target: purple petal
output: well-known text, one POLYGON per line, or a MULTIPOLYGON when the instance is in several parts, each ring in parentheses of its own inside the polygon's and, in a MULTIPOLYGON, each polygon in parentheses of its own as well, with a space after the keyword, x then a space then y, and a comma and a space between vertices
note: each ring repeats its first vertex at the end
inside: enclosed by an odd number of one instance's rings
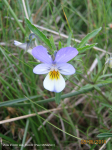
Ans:
POLYGON ((36 46, 38 47, 34 47, 32 50, 32 55, 37 59, 45 63, 47 63, 51 64, 52 63, 52 59, 50 55, 48 55, 47 50, 47 49, 42 46, 36 46))
POLYGON ((55 61, 53 62, 59 63, 63 63, 67 62, 76 56, 78 53, 77 49, 72 47, 67 47, 60 49, 57 53, 55 59, 55 61))
POLYGON ((59 63, 61 64, 57 64, 57 68, 61 74, 66 75, 71 75, 75 73, 75 69, 71 64, 65 63, 59 63))
POLYGON ((36 74, 45 74, 49 72, 51 68, 51 64, 46 64, 42 63, 44 64, 40 64, 35 67, 34 66, 33 72, 36 74))

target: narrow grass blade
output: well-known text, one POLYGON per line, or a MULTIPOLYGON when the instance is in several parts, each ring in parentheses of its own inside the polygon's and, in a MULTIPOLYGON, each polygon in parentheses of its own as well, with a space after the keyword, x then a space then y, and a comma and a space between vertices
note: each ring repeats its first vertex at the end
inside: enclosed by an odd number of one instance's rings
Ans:
POLYGON ((51 34, 50 40, 53 50, 57 50, 56 46, 55 45, 53 36, 51 34))
POLYGON ((38 29, 32 24, 31 23, 27 18, 26 21, 28 28, 40 38, 51 50, 52 48, 52 46, 48 38, 38 29))
MULTIPOLYGON (((14 104, 20 102, 22 102, 28 100, 27 98, 19 98, 21 99, 16 99, 3 102, 0 103, 0 107, 13 105, 14 104)), ((42 96, 40 94, 38 97, 38 95, 29 97, 31 99, 38 98, 42 96)))
POLYGON ((19 21, 16 15, 10 6, 7 0, 3 0, 3 1, 6 6, 8 10, 9 8, 9 11, 14 18, 17 23, 18 24, 20 28, 24 35, 26 33, 25 30, 19 21))
POLYGON ((11 145, 11 143, 16 144, 18 144, 18 142, 17 142, 11 138, 0 133, 0 136, 1 138, 6 140, 8 144, 8 141, 11 145))
POLYGON ((58 45, 58 49, 59 51, 62 47, 62 45, 60 41, 59 41, 58 45))
POLYGON ((112 111, 112 106, 104 103, 101 103, 102 105, 111 109, 112 111))
POLYGON ((23 150, 24 148, 26 138, 28 130, 29 124, 29 119, 27 119, 25 130, 23 138, 22 145, 20 150, 23 150))
POLYGON ((112 137, 112 133, 100 133, 102 134, 98 134, 97 137, 101 138, 101 137, 105 138, 112 137))
MULTIPOLYGON (((88 92, 93 90, 94 88, 94 86, 89 86, 88 88, 82 89, 78 91, 71 93, 61 95, 61 99, 62 99, 74 96, 87 93, 88 92)), ((15 104, 19 101, 17 100, 18 101, 14 100, 13 100, 11 104, 9 100, 9 102, 6 102, 8 101, 0 103, 0 107, 5 106, 9 106, 9 105, 18 107, 19 106, 28 106, 32 105, 29 103, 25 104, 21 103, 22 104, 15 104)), ((55 101, 55 97, 51 97, 53 98, 48 98, 50 99, 36 101, 35 103, 39 104, 40 103, 47 103, 53 101, 55 101)), ((99 87, 99 88, 109 84, 110 83, 105 83, 107 84, 99 84, 95 85, 99 87)), ((28 98, 24 99, 27 100, 27 99, 28 98)), ((31 99, 30 96, 29 98, 31 99)), ((112 81, 111 82, 112 84, 112 81)))
POLYGON ((103 28, 101 27, 97 29, 88 34, 83 38, 81 42, 78 46, 78 48, 80 48, 84 46, 88 41, 88 40, 92 38, 96 35, 97 35, 100 30, 103 28))
POLYGON ((80 52, 78 53, 82 53, 94 47, 97 43, 89 45, 76 49, 80 52))

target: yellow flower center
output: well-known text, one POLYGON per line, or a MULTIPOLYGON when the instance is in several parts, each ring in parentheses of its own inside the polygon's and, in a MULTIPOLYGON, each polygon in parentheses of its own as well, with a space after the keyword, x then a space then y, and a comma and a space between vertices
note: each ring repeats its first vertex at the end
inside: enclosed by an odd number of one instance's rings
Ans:
POLYGON ((56 79, 57 81, 60 77, 60 73, 58 71, 52 70, 54 71, 50 71, 49 74, 50 79, 52 80, 56 79))

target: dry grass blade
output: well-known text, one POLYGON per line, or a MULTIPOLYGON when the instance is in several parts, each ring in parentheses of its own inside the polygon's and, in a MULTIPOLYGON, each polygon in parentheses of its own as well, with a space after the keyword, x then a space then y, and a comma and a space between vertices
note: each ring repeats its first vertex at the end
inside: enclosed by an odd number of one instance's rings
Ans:
POLYGON ((106 141, 106 144, 105 142, 99 150, 103 150, 106 145, 111 139, 112 138, 108 138, 106 141))
POLYGON ((25 13, 27 19, 29 19, 29 18, 26 7, 25 2, 25 0, 22 0, 23 5, 25 13))
MULTIPOLYGON (((62 37, 67 39, 68 37, 68 36, 62 33, 59 33, 53 30, 51 30, 47 28, 34 24, 34 26, 38 27, 39 29, 47 31, 56 35, 60 35, 62 37)), ((104 53, 111 54, 111 53, 106 51, 106 50, 96 47, 93 47, 94 49, 100 51, 104 53)), ((72 40, 78 43, 82 42, 81 41, 77 39, 72 38, 72 40)), ((9 18, 9 19, 13 20, 15 19, 11 17, 11 18, 6 16, 5 18, 9 18)), ((20 22, 24 22, 22 20, 18 20, 20 22)), ((90 44, 85 44, 88 45, 90 44)))
MULTIPOLYGON (((36 113, 31 114, 22 116, 9 119, 0 121, 0 125, 1 124, 12 122, 19 120, 24 119, 31 117, 36 116, 36 113)), ((61 108, 56 108, 48 110, 47 110, 39 112, 38 111, 38 115, 40 115, 54 111, 58 111, 63 109, 61 108)), ((65 109, 72 108, 70 107, 65 107, 65 109)))
POLYGON ((59 145, 60 149, 61 150, 63 150, 63 148, 60 142, 59 141, 59 140, 56 134, 53 130, 54 129, 51 130, 55 140, 57 141, 55 142, 59 145))

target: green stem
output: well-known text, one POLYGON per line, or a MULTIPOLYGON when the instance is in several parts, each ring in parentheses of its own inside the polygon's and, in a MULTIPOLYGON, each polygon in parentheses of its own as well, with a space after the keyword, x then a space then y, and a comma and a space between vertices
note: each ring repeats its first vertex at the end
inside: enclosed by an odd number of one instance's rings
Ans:
POLYGON ((81 76, 84 80, 90 84, 95 84, 89 80, 81 74, 78 75, 81 76))
MULTIPOLYGON (((74 96, 81 94, 84 94, 90 91, 94 90, 94 87, 88 87, 90 88, 82 89, 80 90, 75 92, 62 95, 61 94, 61 99, 62 99, 74 96)), ((12 100, 4 102, 2 102, 0 103, 0 107, 7 106, 18 106, 16 107, 21 106, 28 106, 32 105, 29 103, 25 104, 27 103, 21 103, 17 104, 15 103, 20 102, 20 100, 16 99, 18 100, 12 100)), ((53 101, 55 101, 55 97, 51 97, 53 98, 48 98, 50 99, 36 101, 36 103, 39 103, 37 104, 42 103, 47 103, 53 101)), ((99 87, 99 88, 109 84, 111 83, 107 83, 105 84, 99 84, 95 85, 99 87)), ((21 97, 21 101, 25 101, 29 99, 26 98, 23 98, 23 100, 21 97)), ((37 96, 31 96, 33 97, 28 97, 31 99, 33 99, 37 96)), ((38 95, 37 97, 39 97, 38 95)))
POLYGON ((97 75, 94 81, 95 84, 99 76, 104 69, 105 65, 104 65, 101 70, 97 75))
POLYGON ((55 93, 55 100, 56 104, 59 104, 61 99, 61 92, 59 93, 55 93))
POLYGON ((8 0, 3 0, 4 3, 9 10, 11 14, 17 23, 24 35, 26 33, 23 27, 20 22, 19 22, 17 17, 13 10, 12 9, 7 1, 8 0))
POLYGON ((108 101, 109 104, 112 104, 112 102, 108 100, 108 98, 99 90, 95 88, 96 91, 107 101, 108 101))

